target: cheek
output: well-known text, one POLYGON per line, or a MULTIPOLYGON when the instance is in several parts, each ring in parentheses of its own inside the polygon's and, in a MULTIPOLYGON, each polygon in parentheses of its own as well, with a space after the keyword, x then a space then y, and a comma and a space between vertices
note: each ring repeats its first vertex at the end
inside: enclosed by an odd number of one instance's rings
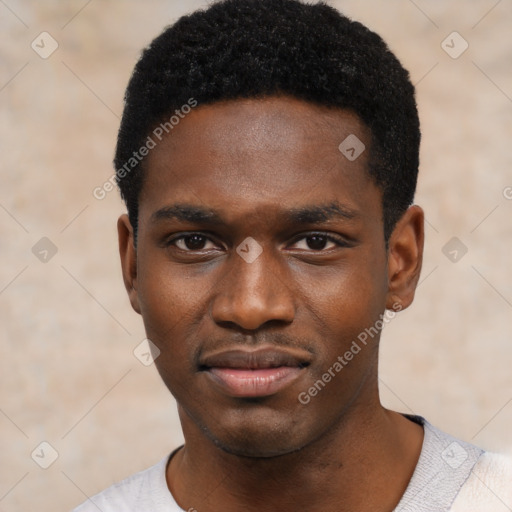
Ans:
POLYGON ((138 294, 141 311, 148 338, 156 344, 161 351, 161 357, 166 358, 171 351, 174 360, 180 359, 194 350, 193 344, 189 342, 194 338, 191 334, 205 315, 206 299, 208 284, 201 280, 188 279, 186 275, 168 262, 156 263, 149 265, 140 264, 144 270, 138 275, 138 294))
POLYGON ((383 311, 387 290, 385 262, 372 259, 366 264, 347 262, 333 269, 310 269, 307 275, 300 276, 297 280, 302 294, 310 309, 317 315, 326 320, 329 324, 343 326, 358 325, 365 327, 367 321, 371 321, 383 311))
POLYGON ((138 290, 140 307, 147 337, 157 346, 160 352, 155 361, 156 368, 164 383, 173 396, 180 401, 185 400, 189 393, 190 378, 196 371, 194 364, 194 354, 195 348, 194 341, 197 337, 197 324, 200 311, 201 291, 191 288, 184 276, 170 271, 168 263, 159 268, 155 265, 149 266, 150 270, 139 275, 138 290))
POLYGON ((170 328, 183 322, 202 304, 209 288, 208 272, 195 272, 178 264, 170 262, 164 251, 159 249, 149 249, 138 256, 138 272, 137 287, 142 316, 156 326, 160 325, 165 328, 170 328))
MULTIPOLYGON (((369 259, 366 265, 347 264, 335 272, 317 272, 312 280, 310 275, 301 285, 306 314, 311 315, 318 328, 320 339, 324 341, 318 345, 322 368, 325 366, 329 367, 337 358, 352 350, 353 355, 347 353, 347 358, 357 360, 357 364, 351 363, 351 366, 362 366, 367 356, 371 357, 374 352, 371 348, 376 348, 380 333, 378 327, 384 311, 387 288, 385 279, 381 278, 386 262, 369 259), (314 282, 314 287, 310 286, 314 282)), ((303 319, 306 323, 312 320, 303 319)))
POLYGON ((325 423, 329 423, 348 404, 357 396, 369 372, 376 369, 380 331, 377 327, 382 318, 386 293, 384 286, 376 286, 375 277, 367 268, 351 269, 344 272, 339 272, 334 276, 316 280, 315 291, 308 296, 308 311, 314 315, 317 328, 317 359, 309 368, 309 377, 302 389, 301 399, 308 401, 308 407, 313 407, 325 423))

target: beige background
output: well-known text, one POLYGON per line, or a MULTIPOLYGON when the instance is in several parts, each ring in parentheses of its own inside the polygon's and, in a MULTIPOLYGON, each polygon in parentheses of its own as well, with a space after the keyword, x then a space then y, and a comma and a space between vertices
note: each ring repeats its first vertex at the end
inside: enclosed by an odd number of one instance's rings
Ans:
MULTIPOLYGON (((1 0, 0 5, 1 42, 0 91, 1 125, 0 251, 1 376, 0 417, 0 511, 65 511, 113 482, 156 462, 182 441, 175 406, 153 367, 144 367, 132 353, 144 336, 141 320, 130 309, 121 281, 116 244, 115 221, 123 206, 114 190, 102 202, 94 198, 91 191, 109 178, 124 89, 141 48, 180 15, 206 3, 200 0, 178 1, 75 0, 65 1, 1 0), (42 59, 30 45, 45 30, 60 44, 50 58, 42 59), (55 449, 59 458, 45 471, 30 456, 43 440, 55 449), (47 236, 59 251, 45 263, 32 254, 32 246, 47 236)), ((392 408, 425 415, 432 423, 464 439, 493 450, 508 451, 512 448, 512 264, 512 145, 512 3, 494 0, 456 1, 334 1, 329 2, 381 34, 410 71, 417 90, 423 132, 422 161, 417 202, 425 207, 428 222, 426 256, 422 280, 414 306, 401 314, 386 328, 383 339, 381 372, 383 401, 392 408), (440 45, 455 30, 470 44, 467 50, 455 60, 440 45), (454 264, 441 250, 456 235, 469 251, 454 264)), ((51 449, 38 447, 33 458, 40 463, 50 462, 51 449)), ((463 41, 451 38, 452 52, 460 49, 463 41)))

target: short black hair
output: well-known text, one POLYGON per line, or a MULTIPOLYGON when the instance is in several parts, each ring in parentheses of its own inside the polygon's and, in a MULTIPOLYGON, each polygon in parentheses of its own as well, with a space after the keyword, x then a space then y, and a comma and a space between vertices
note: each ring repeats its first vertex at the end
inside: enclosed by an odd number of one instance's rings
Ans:
POLYGON ((145 49, 133 72, 126 91, 124 111, 119 131, 114 162, 121 194, 126 204, 131 223, 136 233, 138 220, 138 201, 143 182, 143 158, 134 159, 134 154, 145 144, 155 127, 167 122, 168 132, 170 115, 195 101, 198 105, 230 100, 285 95, 323 106, 352 110, 370 128, 372 138, 369 154, 369 173, 382 191, 384 234, 386 242, 396 223, 414 200, 419 162, 420 129, 414 89, 408 74, 380 36, 358 22, 351 20, 325 3, 307 4, 299 0, 222 0, 180 19, 161 34, 145 49))

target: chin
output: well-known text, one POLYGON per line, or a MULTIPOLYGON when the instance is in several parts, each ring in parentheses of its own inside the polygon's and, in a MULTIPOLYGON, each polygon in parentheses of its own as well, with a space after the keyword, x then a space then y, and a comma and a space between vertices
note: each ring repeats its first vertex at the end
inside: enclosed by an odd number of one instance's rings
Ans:
POLYGON ((231 436, 227 439, 221 439, 211 436, 211 439, 218 448, 231 455, 248 458, 273 458, 282 456, 299 451, 303 447, 303 443, 290 443, 290 438, 284 439, 280 442, 275 439, 269 439, 268 435, 261 439, 261 435, 254 437, 249 437, 245 435, 240 437, 231 436))
POLYGON ((217 418, 211 417, 206 421, 200 421, 202 431, 216 446, 227 453, 241 457, 256 458, 269 458, 281 456, 296 452, 314 440, 316 436, 290 414, 265 411, 267 412, 246 411, 229 412, 219 419, 219 423, 213 423, 217 418))

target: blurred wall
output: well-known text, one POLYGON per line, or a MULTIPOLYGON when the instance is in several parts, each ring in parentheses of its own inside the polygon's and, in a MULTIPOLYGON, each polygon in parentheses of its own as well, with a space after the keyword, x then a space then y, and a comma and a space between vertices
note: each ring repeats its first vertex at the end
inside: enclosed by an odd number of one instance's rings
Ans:
MULTIPOLYGON (((52 1, 7 0, 0 2, 0 110, 1 185, 0 190, 0 351, 1 394, 0 399, 0 511, 67 510, 113 482, 156 462, 183 440, 173 401, 152 366, 146 367, 132 353, 145 337, 141 320, 130 308, 121 279, 116 242, 116 218, 125 209, 115 190, 99 201, 91 193, 113 174, 111 163, 126 82, 143 46, 179 16, 207 3, 202 0, 158 0, 139 2, 126 0, 52 1)), ((450 433, 492 450, 507 451, 512 447, 512 264, 512 71, 512 3, 493 0, 386 0, 330 0, 331 4, 381 34, 410 72, 416 87, 423 132, 422 159, 417 201, 426 210, 427 226, 424 268, 415 303, 385 328, 381 351, 381 388, 383 403, 398 410, 420 414, 450 433)))

